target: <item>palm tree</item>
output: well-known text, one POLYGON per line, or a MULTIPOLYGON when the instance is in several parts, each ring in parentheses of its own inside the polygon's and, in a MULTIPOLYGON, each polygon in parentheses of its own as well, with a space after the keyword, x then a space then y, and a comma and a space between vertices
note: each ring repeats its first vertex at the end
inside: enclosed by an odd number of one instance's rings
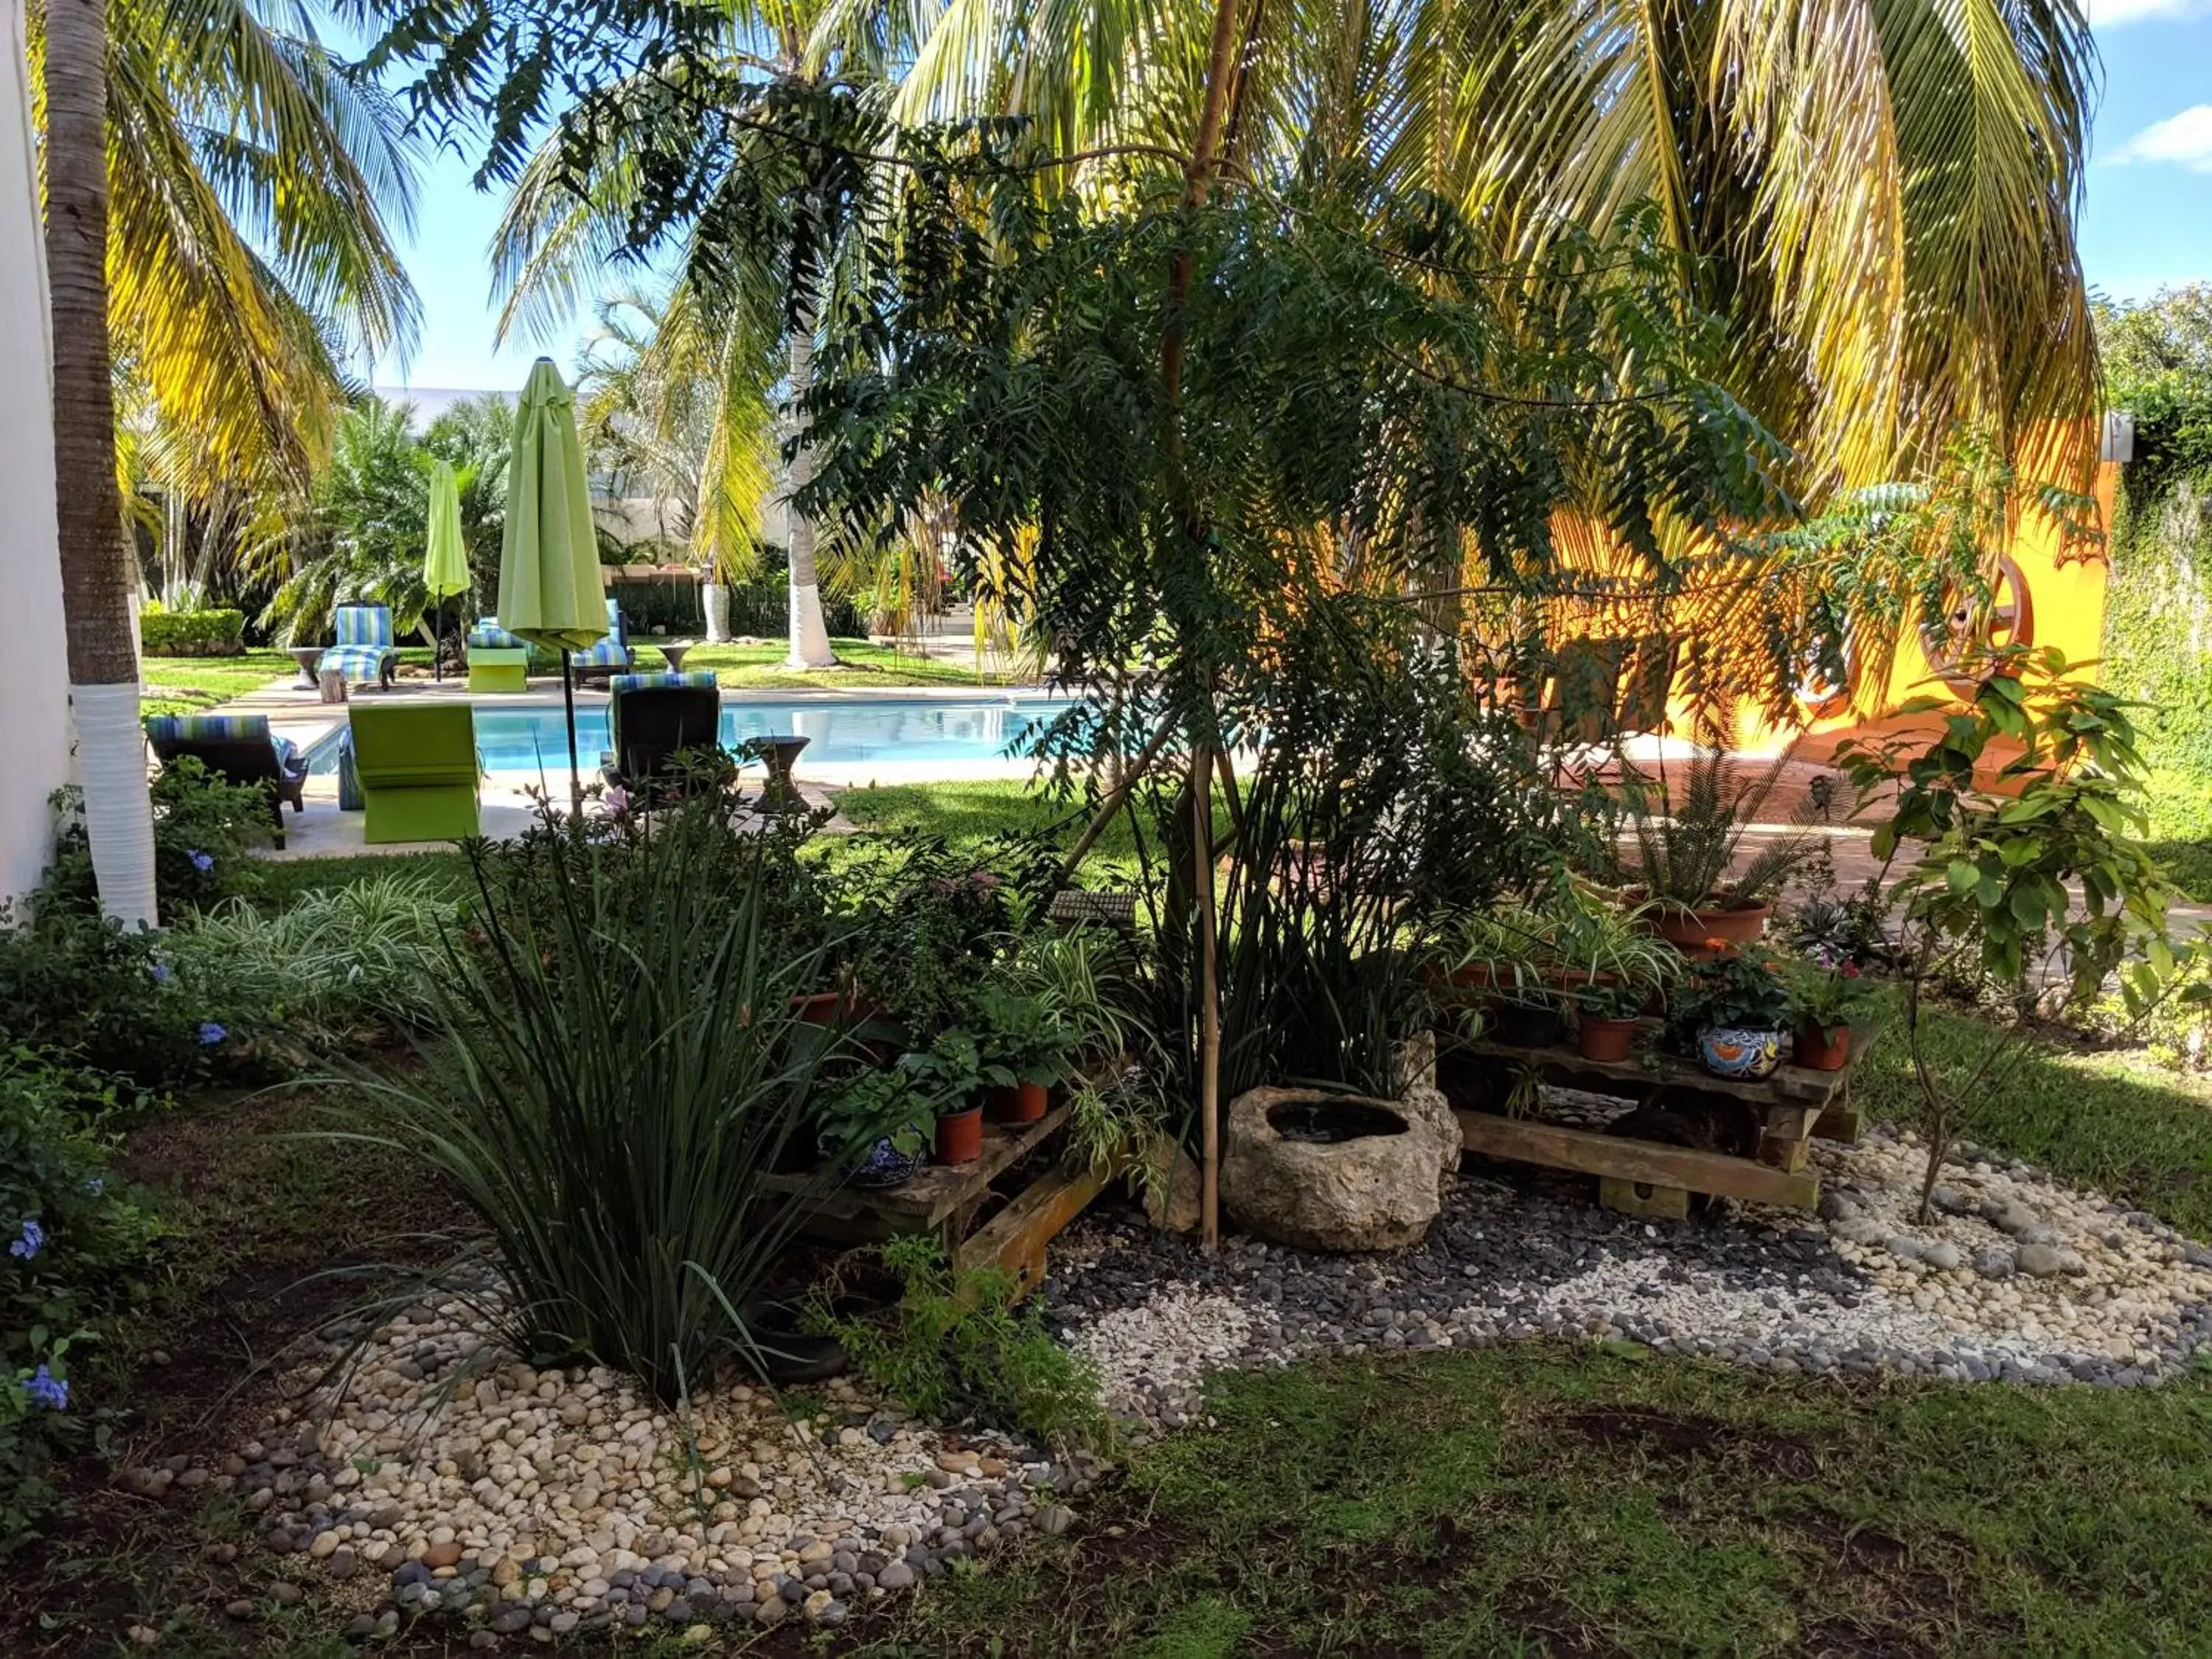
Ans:
POLYGON ((344 387, 336 361, 347 348, 372 352, 412 341, 416 303, 384 227, 411 215, 412 165, 397 112, 372 80, 334 64, 316 40, 310 15, 289 0, 52 1, 32 16, 29 46, 45 149, 64 581, 88 823, 110 909, 151 917, 150 857, 129 605, 136 566, 123 531, 114 394, 116 367, 146 412, 134 462, 210 534, 264 515, 244 504, 305 489, 327 445, 344 387))
MULTIPOLYGON (((1029 116, 1062 153, 1152 145, 1186 159, 1198 155, 1210 94, 1225 97, 1218 125, 1221 173, 1247 181, 1334 179, 1352 192, 1438 191, 1490 230, 1504 262, 1538 249, 1566 222, 1602 229, 1629 204, 1656 201, 1671 242, 1694 258, 1698 299, 1732 319, 1738 389, 1798 453, 1798 483, 1811 497, 1932 466, 1960 423, 1988 430, 2027 477, 2086 486, 2095 456, 2096 360, 2074 237, 2095 64, 2084 13, 2064 0, 1882 0, 1833 8, 1785 0, 1526 0, 1495 7, 1408 0, 1363 7, 1262 4, 1262 0, 1096 0, 1040 9, 1022 0, 944 0, 918 7, 848 0, 817 30, 817 52, 854 34, 883 33, 911 63, 893 110, 900 122, 982 113, 1029 116)), ((1184 168, 1178 160, 1124 155, 1073 173, 1078 184, 1133 167, 1184 168)))
POLYGON ((104 138, 107 53, 106 0, 53 0, 46 27, 43 89, 46 109, 46 252, 52 322, 58 522, 73 714, 92 854, 103 907, 127 927, 155 921, 151 815, 137 726, 137 667, 129 602, 132 564, 125 542, 117 477, 107 313, 108 189, 104 138))
POLYGON ((653 500, 665 534, 685 542, 692 562, 709 580, 731 580, 749 574, 757 563, 762 505, 774 483, 772 413, 763 387, 771 357, 750 344, 746 332, 716 325, 695 287, 679 282, 657 295, 627 292, 605 297, 598 307, 600 328, 586 346, 578 382, 585 434, 603 466, 653 500))
MULTIPOLYGON (((811 384, 815 333, 831 269, 844 251, 802 246, 736 248, 717 242, 708 254, 696 238, 684 249, 664 324, 672 329, 653 372, 693 374, 715 410, 717 546, 732 548, 738 526, 757 521, 736 497, 754 483, 760 451, 772 432, 779 381, 794 442, 782 489, 787 504, 812 475, 815 461, 799 410, 811 384)), ((523 165, 494 242, 495 284, 507 293, 500 329, 542 330, 565 319, 624 252, 633 216, 650 191, 644 157, 685 152, 696 143, 699 112, 687 94, 688 58, 645 64, 620 84, 602 90, 582 185, 575 185, 577 131, 554 132, 523 165)), ((750 76, 753 89, 821 85, 848 69, 863 81, 873 76, 865 51, 809 52, 823 15, 823 0, 738 0, 728 9, 719 44, 730 79, 750 76)), ((806 514, 788 512, 790 668, 834 665, 821 604, 817 526, 806 514)), ((731 111, 726 136, 736 156, 725 177, 754 185, 773 169, 801 191, 823 188, 781 143, 772 147, 758 128, 731 111)), ((698 216, 708 222, 716 212, 711 201, 698 216)))

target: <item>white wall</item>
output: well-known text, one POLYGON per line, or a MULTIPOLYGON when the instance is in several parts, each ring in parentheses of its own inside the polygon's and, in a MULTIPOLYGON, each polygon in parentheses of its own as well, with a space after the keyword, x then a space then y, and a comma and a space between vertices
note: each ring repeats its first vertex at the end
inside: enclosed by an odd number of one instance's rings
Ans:
POLYGON ((67 672, 57 539, 44 253, 33 158, 22 0, 0 0, 0 896, 19 894, 35 885, 50 854, 52 823, 46 798, 69 775, 67 672))

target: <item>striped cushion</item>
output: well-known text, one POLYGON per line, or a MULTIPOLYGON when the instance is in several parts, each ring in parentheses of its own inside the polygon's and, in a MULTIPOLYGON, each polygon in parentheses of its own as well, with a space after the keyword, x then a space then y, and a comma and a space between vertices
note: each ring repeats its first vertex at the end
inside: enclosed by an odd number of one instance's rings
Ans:
POLYGON ((380 604, 362 604, 337 606, 335 617, 336 644, 340 647, 380 647, 389 648, 393 645, 392 615, 388 607, 380 604))
POLYGON ((648 689, 679 687, 713 689, 718 685, 716 676, 710 671, 690 671, 683 672, 658 672, 621 674, 611 678, 609 684, 611 692, 617 694, 648 689))
POLYGON ((397 648, 389 646, 340 644, 325 650, 318 660, 318 672, 340 672, 349 681, 372 681, 380 678, 385 663, 398 659, 397 648))
POLYGON ((266 716, 256 714, 193 714, 150 716, 145 722, 147 736, 155 743, 184 742, 242 741, 255 738, 270 741, 271 737, 266 716))
POLYGON ((502 627, 495 617, 480 618, 468 631, 467 642, 472 647, 502 649, 526 649, 526 641, 502 627))

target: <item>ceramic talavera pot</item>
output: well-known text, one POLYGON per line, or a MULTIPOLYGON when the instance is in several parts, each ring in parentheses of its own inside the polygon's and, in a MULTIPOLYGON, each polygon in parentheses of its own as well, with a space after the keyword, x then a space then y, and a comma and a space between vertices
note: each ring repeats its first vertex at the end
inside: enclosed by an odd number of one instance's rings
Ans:
POLYGON ((1779 1065, 1783 1033, 1775 1028, 1730 1027, 1704 1027, 1697 1033, 1700 1058, 1705 1068, 1717 1076, 1737 1080, 1754 1080, 1768 1077, 1779 1065))

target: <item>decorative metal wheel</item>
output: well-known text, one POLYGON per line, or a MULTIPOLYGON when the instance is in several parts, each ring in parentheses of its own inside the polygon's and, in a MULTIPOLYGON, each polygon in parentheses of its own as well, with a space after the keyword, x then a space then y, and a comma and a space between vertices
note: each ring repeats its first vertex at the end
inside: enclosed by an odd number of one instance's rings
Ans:
POLYGON ((1972 665, 1986 653, 2034 642, 2033 598, 2024 571, 2009 555, 2000 556, 1986 597, 1948 593, 1939 627, 1936 620, 1923 620, 1921 630, 1922 645, 1932 669, 1956 695, 1971 701, 1978 688, 1981 676, 1970 671, 1972 665))

